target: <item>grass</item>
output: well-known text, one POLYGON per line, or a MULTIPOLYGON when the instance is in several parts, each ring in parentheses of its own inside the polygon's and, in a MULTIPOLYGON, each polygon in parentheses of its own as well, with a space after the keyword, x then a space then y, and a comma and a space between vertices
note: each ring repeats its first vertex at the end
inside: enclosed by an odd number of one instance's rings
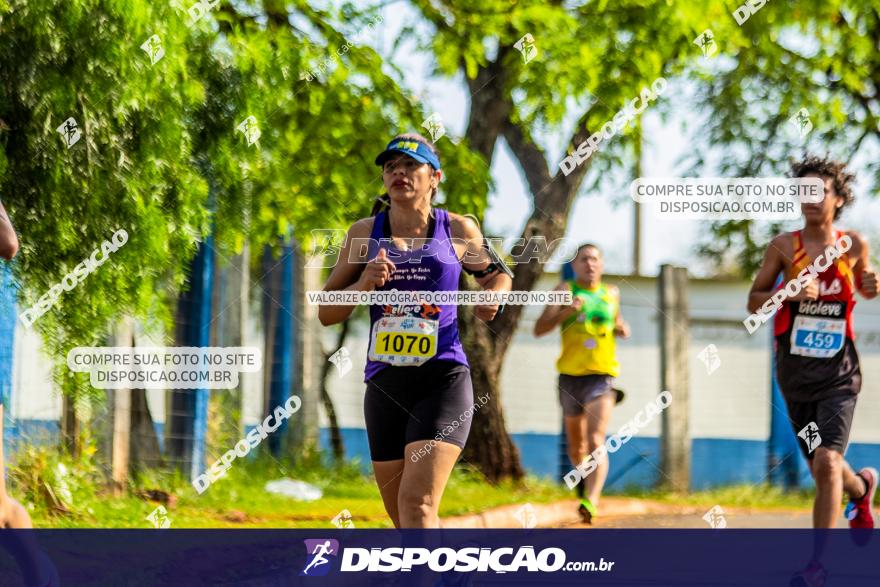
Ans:
MULTIPOLYGON (((161 490, 176 496, 176 504, 167 508, 172 528, 332 528, 332 519, 343 510, 349 510, 356 528, 391 528, 373 477, 362 474, 356 462, 328 466, 319 454, 295 465, 284 465, 267 456, 235 463, 224 478, 219 479, 200 495, 179 472, 148 471, 138 476, 121 495, 114 495, 106 486, 104 476, 94 463, 94 448, 87 448, 79 460, 75 461, 49 448, 28 447, 18 453, 9 471, 9 491, 30 510, 35 527, 149 528, 151 524, 146 517, 160 504, 138 496, 145 490, 161 490), (304 481, 320 488, 324 495, 316 501, 306 502, 266 492, 264 488, 268 481, 285 477, 304 481)), ((529 477, 519 484, 508 482, 494 486, 487 484, 479 473, 468 467, 456 467, 444 494, 440 514, 444 517, 480 512, 503 505, 552 502, 573 498, 573 493, 553 480, 529 477)), ((810 510, 813 497, 812 489, 787 492, 769 485, 739 485, 682 494, 660 490, 631 488, 607 495, 652 500, 668 504, 710 508, 715 504, 760 510, 810 510)))
MULTIPOLYGON (((57 527, 148 528, 152 523, 145 518, 160 504, 137 496, 142 490, 159 489, 175 495, 178 501, 166 513, 172 528, 333 528, 331 520, 344 509, 350 511, 355 528, 389 528, 393 525, 387 517, 374 479, 361 473, 356 463, 326 467, 318 457, 295 466, 283 466, 270 457, 235 463, 224 478, 219 479, 200 495, 179 473, 152 471, 142 475, 119 497, 102 488, 101 475, 87 462, 73 462, 45 449, 27 449, 26 454, 20 454, 10 472, 10 492, 29 508, 35 527, 57 527), (264 491, 265 482, 283 477, 304 481, 319 487, 324 494, 318 501, 306 502, 264 491)), ((571 496, 564 488, 548 480, 528 478, 521 484, 505 483, 495 486, 485 483, 479 474, 464 468, 456 468, 443 497, 441 516, 446 517, 481 511, 505 504, 553 502, 571 496)))

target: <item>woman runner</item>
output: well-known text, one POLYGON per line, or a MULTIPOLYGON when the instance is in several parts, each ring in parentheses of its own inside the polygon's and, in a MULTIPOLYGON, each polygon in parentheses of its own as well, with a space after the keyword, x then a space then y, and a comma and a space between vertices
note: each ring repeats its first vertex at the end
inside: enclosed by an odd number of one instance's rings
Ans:
MULTIPOLYGON (((430 528, 439 526, 438 510, 443 491, 469 433, 474 400, 468 363, 458 336, 456 305, 418 304, 370 305, 370 342, 365 374, 364 414, 374 472, 386 510, 397 528, 430 528)), ((371 217, 358 220, 349 229, 338 260, 325 285, 324 291, 442 291, 457 290, 461 269, 473 274, 483 290, 509 291, 512 282, 486 248, 479 226, 469 219, 431 206, 443 173, 435 146, 419 134, 405 134, 396 136, 374 162, 381 167, 386 194, 378 198, 371 217)), ((325 327, 348 319, 355 306, 321 305, 318 318, 325 327)), ((493 320, 499 305, 484 305, 474 308, 478 319, 493 320)))

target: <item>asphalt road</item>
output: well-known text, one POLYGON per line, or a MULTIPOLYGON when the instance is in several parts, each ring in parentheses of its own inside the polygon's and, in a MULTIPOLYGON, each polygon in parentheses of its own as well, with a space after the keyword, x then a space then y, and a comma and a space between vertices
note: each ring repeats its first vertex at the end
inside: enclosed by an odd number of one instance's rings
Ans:
MULTIPOLYGON (((591 525, 576 522, 559 524, 563 527, 606 528, 711 528, 710 522, 703 518, 712 509, 719 508, 713 521, 721 527, 746 529, 751 528, 759 529, 782 528, 792 529, 801 528, 808 529, 812 527, 812 515, 810 510, 772 510, 726 507, 722 504, 711 507, 698 507, 610 497, 603 499, 599 516, 591 525)), ((841 516, 836 527, 844 529, 848 528, 848 521, 841 516)))

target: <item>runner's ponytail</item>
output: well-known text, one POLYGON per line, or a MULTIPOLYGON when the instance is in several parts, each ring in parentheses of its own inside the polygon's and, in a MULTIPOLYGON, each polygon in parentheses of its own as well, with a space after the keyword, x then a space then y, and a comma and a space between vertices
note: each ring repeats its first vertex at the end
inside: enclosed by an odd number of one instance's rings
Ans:
POLYGON ((390 199, 387 193, 386 193, 381 196, 378 196, 375 200, 370 216, 375 216, 386 206, 390 206, 390 199))

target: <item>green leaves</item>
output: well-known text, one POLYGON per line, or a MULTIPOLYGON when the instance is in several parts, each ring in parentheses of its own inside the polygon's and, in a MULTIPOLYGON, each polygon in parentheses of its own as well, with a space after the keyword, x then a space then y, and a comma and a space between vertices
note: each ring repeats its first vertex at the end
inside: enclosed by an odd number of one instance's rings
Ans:
MULTIPOLYGON (((880 137, 876 115, 880 110, 880 95, 876 90, 880 72, 880 55, 877 51, 880 16, 875 5, 859 0, 821 2, 812 0, 793 4, 767 3, 742 26, 716 30, 722 66, 713 77, 698 76, 707 88, 701 92, 700 107, 707 115, 707 125, 695 152, 711 146, 726 153, 721 172, 731 175, 779 175, 787 172, 789 160, 808 150, 847 160, 880 137), (813 129, 801 138, 788 120, 803 108, 808 113, 813 129)), ((718 261, 723 259, 741 268, 741 275, 750 276, 759 264, 762 250, 748 243, 768 241, 779 227, 742 222, 712 226, 712 242, 707 242, 702 251, 718 261), (739 254, 731 261, 731 249, 739 254)), ((880 177, 880 166, 871 158, 866 165, 875 185, 880 177)), ((699 160, 692 170, 696 174, 704 168, 699 160)))
MULTIPOLYGON (((62 362, 71 346, 97 343, 118 317, 127 313, 146 320, 163 319, 170 328, 173 305, 198 244, 214 227, 221 254, 237 252, 248 237, 257 256, 263 243, 277 243, 277 237, 340 226, 367 214, 372 198, 382 188, 371 159, 400 124, 413 127, 415 112, 384 74, 376 54, 342 37, 327 16, 302 3, 299 18, 309 20, 322 39, 311 38, 272 15, 268 22, 227 4, 207 13, 192 27, 187 11, 143 0, 44 0, 40 2, 0 2, 0 117, 10 128, 0 131, 0 193, 23 242, 14 269, 23 288, 20 305, 27 309, 117 228, 128 230, 130 241, 35 323, 51 355, 62 362), (81 137, 69 146, 55 128, 71 116, 81 137), (300 78, 316 59, 329 60, 328 72, 309 82, 300 78), (252 146, 238 127, 252 115, 261 136, 252 146), (159 49, 151 53, 142 47, 150 38, 159 49)), ((68 393, 87 393, 89 385, 58 368, 59 381, 68 393)))

